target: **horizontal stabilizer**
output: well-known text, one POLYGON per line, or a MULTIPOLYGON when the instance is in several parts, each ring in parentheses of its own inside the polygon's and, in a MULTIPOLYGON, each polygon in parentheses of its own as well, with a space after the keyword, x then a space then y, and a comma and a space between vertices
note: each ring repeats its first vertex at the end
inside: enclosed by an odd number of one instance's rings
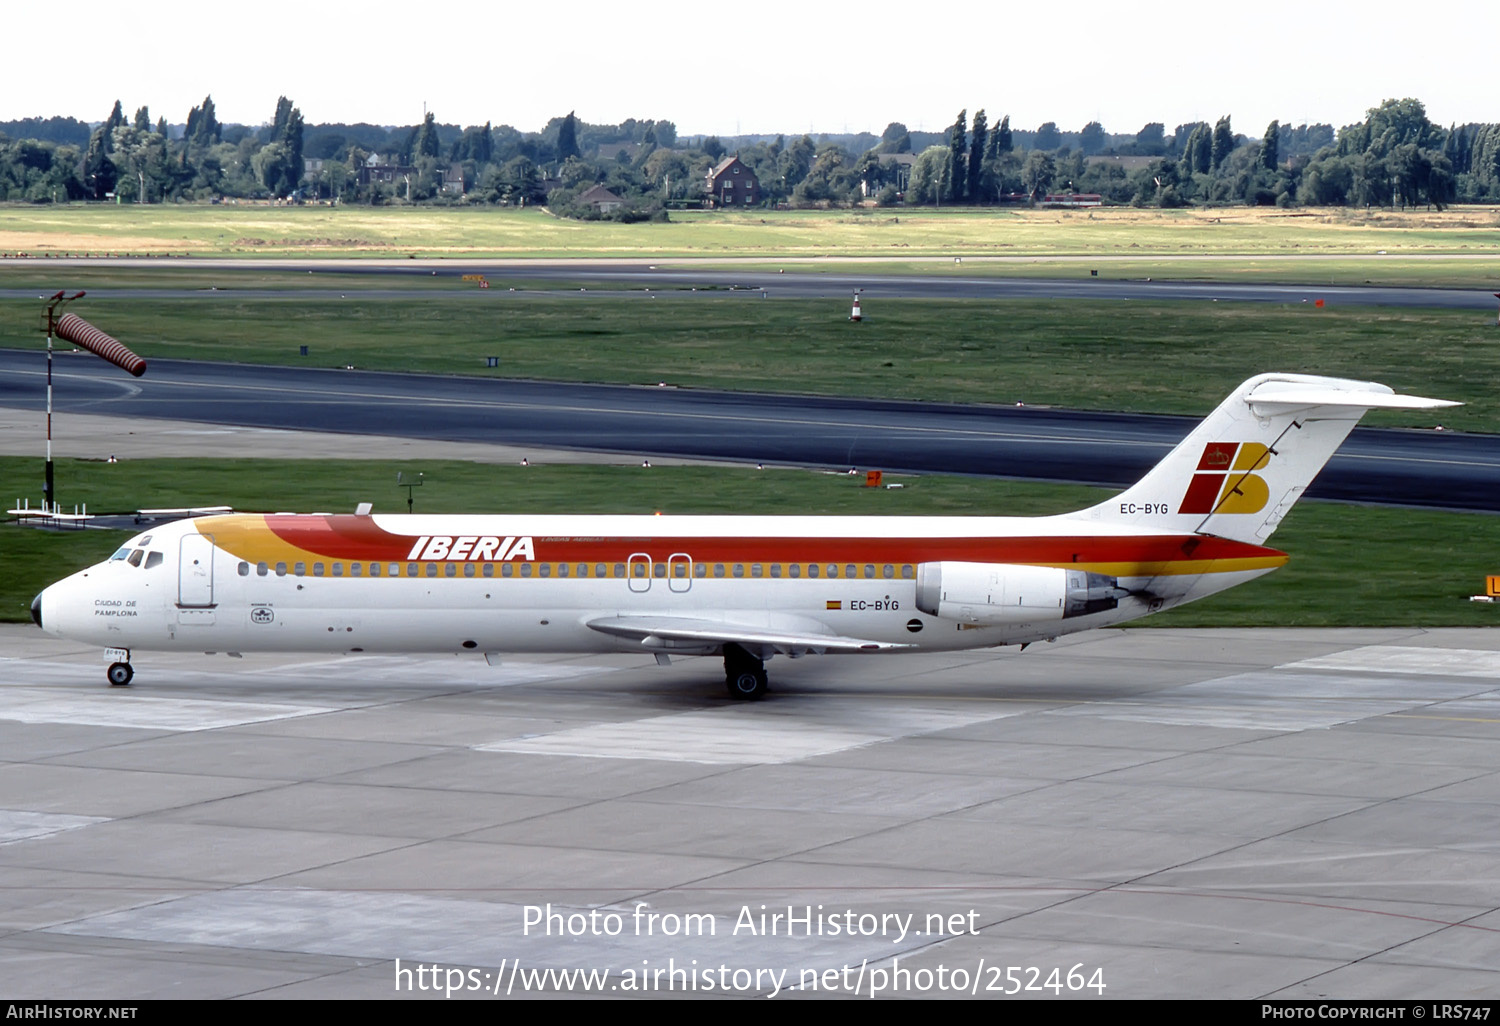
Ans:
POLYGON ((1287 390, 1274 388, 1254 392, 1246 401, 1254 407, 1275 407, 1283 409, 1329 406, 1368 409, 1434 409, 1464 405, 1458 402, 1388 392, 1328 390, 1287 390))

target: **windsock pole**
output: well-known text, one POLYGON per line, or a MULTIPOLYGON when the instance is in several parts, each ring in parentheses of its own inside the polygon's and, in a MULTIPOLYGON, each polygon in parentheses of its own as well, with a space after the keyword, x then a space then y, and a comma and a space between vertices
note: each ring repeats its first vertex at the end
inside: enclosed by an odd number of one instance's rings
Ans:
POLYGON ((53 512, 59 509, 55 492, 55 482, 52 449, 53 388, 53 338, 57 319, 56 311, 64 305, 85 295, 83 291, 67 297, 64 291, 59 291, 50 300, 46 311, 47 357, 46 430, 46 443, 43 502, 44 511, 53 512))

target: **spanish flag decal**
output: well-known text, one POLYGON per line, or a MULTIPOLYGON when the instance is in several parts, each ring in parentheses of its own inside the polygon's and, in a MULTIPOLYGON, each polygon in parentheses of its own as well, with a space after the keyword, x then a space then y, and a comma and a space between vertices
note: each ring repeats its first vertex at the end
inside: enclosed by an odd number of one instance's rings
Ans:
POLYGON ((826 603, 826 610, 841 610, 843 604, 838 600, 828 600, 826 603))

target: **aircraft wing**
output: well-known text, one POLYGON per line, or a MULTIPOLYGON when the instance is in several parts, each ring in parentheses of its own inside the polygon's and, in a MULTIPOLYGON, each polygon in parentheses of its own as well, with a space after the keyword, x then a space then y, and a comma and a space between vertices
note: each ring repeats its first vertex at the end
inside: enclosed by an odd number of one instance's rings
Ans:
POLYGON ((633 615, 596 618, 585 623, 589 628, 606 634, 639 640, 643 647, 665 651, 700 648, 709 649, 725 643, 737 643, 751 650, 772 651, 791 656, 810 654, 870 652, 899 650, 912 646, 841 636, 809 629, 783 629, 779 627, 708 619, 659 615, 633 615))

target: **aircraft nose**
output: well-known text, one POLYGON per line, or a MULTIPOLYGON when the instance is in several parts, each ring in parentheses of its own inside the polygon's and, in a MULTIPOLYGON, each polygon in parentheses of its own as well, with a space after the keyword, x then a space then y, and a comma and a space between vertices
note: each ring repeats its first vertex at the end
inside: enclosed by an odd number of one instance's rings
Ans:
POLYGON ((34 598, 31 604, 31 614, 34 621, 38 627, 42 627, 42 593, 38 593, 34 598))

